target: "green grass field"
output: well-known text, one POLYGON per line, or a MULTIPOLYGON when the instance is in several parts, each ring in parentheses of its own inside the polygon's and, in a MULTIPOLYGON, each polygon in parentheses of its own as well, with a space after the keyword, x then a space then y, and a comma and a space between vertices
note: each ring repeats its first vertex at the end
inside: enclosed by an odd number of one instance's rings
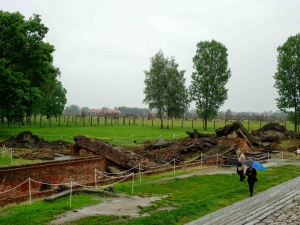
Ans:
MULTIPOLYGON (((215 130, 219 128, 234 122, 235 121, 228 121, 228 122, 217 120, 209 121, 207 130, 203 130, 203 122, 200 120, 189 121, 183 120, 164 120, 164 128, 160 129, 160 119, 149 120, 140 118, 135 120, 126 118, 125 122, 122 118, 118 120, 108 118, 105 125, 105 119, 101 117, 98 125, 98 119, 97 117, 81 119, 68 117, 61 117, 60 119, 56 118, 52 118, 51 121, 44 118, 40 120, 34 121, 34 119, 30 122, 26 122, 21 127, 19 123, 11 124, 8 128, 7 124, 0 124, 0 140, 5 140, 12 136, 15 136, 24 131, 29 131, 48 141, 63 140, 69 142, 73 142, 73 136, 80 134, 88 136, 92 138, 98 138, 114 144, 124 146, 133 145, 134 140, 138 143, 147 140, 151 140, 159 138, 169 139, 168 140, 186 137, 185 131, 192 131, 195 129, 202 133, 215 133, 215 130), (168 123, 169 121, 169 129, 166 128, 168 123)), ((263 121, 243 121, 244 127, 249 131, 258 129, 269 122, 263 121)), ((286 130, 293 130, 293 124, 289 122, 281 122, 280 125, 286 126, 286 130)))

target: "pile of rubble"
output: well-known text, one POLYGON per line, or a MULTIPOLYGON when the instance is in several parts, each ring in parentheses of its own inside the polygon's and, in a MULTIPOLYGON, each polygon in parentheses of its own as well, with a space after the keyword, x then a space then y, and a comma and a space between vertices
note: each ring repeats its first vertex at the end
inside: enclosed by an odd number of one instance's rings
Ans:
MULTIPOLYGON (((182 139, 174 140, 166 140, 162 139, 144 142, 142 147, 129 150, 123 147, 116 146, 101 140, 93 140, 85 136, 80 135, 74 137, 75 144, 73 144, 62 141, 49 142, 39 138, 28 131, 21 133, 16 137, 12 137, 2 143, 11 148, 19 148, 40 149, 40 151, 35 151, 36 154, 45 155, 47 154, 45 149, 51 149, 51 154, 92 155, 98 155, 107 159, 107 167, 110 172, 132 168, 139 164, 148 165, 159 165, 170 162, 175 158, 179 161, 186 161, 193 159, 201 154, 208 156, 218 155, 220 159, 236 158, 236 151, 238 148, 244 151, 246 155, 258 157, 264 156, 257 156, 261 153, 280 151, 280 144, 283 140, 290 139, 297 143, 288 149, 289 152, 295 152, 300 143, 300 135, 294 132, 288 131, 282 126, 276 123, 270 123, 264 126, 260 129, 248 132, 240 122, 235 122, 224 127, 217 129, 215 134, 202 134, 195 130, 191 132, 186 130, 187 137, 182 139)), ((38 158, 32 155, 20 155, 21 157, 30 158, 38 158)))
POLYGON ((70 149, 73 143, 66 142, 61 140, 55 141, 47 141, 42 138, 40 138, 36 135, 34 135, 29 131, 25 131, 16 136, 13 136, 6 140, 1 142, 1 146, 5 146, 8 149, 12 148, 21 152, 25 152, 21 150, 26 149, 25 153, 20 153, 19 158, 24 158, 32 160, 36 159, 47 160, 53 160, 55 157, 63 155, 70 155, 70 149))

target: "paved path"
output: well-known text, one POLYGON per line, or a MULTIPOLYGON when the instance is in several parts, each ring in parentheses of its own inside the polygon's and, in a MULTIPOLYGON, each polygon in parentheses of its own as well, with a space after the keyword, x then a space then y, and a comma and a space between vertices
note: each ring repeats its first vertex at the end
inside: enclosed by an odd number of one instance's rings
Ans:
MULTIPOLYGON (((299 177, 257 194, 221 209, 213 213, 209 214, 187 224, 188 225, 245 225, 243 224, 252 225, 283 225, 287 224, 300 225, 300 175, 299 177)), ((269 162, 269 166, 275 165, 279 162, 269 162)))

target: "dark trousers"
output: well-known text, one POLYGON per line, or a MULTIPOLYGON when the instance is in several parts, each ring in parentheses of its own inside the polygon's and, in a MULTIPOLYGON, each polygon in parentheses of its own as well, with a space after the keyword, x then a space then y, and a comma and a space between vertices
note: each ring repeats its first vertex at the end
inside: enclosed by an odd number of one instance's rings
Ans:
POLYGON ((237 172, 240 177, 240 181, 243 181, 245 179, 244 172, 243 170, 238 170, 237 172))
POLYGON ((253 193, 253 191, 254 183, 256 183, 252 181, 248 181, 248 184, 251 197, 253 193))

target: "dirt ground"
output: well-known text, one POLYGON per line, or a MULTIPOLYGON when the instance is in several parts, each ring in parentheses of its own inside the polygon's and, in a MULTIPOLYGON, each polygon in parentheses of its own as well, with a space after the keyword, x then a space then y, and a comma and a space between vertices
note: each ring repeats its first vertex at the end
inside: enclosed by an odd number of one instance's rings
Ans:
MULTIPOLYGON (((165 196, 154 196, 147 198, 142 198, 138 196, 128 196, 120 195, 117 197, 101 197, 102 203, 79 209, 75 210, 71 210, 65 213, 56 216, 58 218, 50 222, 51 225, 55 225, 64 224, 82 218, 92 216, 105 215, 128 216, 132 218, 138 217, 140 216, 139 212, 140 212, 139 206, 145 207, 151 205, 152 202, 162 199, 165 196)), ((192 172, 188 174, 181 175, 149 182, 147 183, 163 183, 175 178, 185 178, 190 176, 199 175, 227 174, 235 173, 235 167, 226 167, 209 166, 192 172)), ((170 210, 173 208, 162 208, 159 210, 170 210)), ((149 214, 144 214, 141 216, 146 216, 149 214)))

